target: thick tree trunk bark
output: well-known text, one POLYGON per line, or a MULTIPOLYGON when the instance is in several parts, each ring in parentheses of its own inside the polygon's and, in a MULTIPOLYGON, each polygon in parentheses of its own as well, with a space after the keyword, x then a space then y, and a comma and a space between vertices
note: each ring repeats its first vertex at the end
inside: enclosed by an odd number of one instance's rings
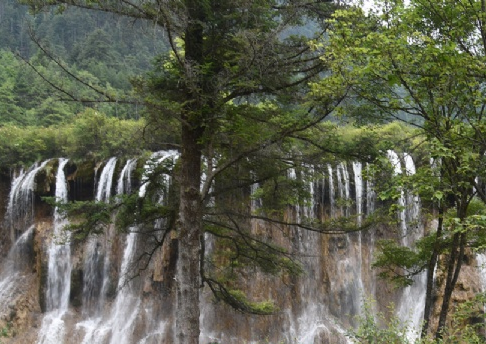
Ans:
POLYGON ((186 101, 181 118, 181 144, 182 150, 180 160, 181 167, 180 174, 179 237, 177 272, 176 344, 198 344, 200 331, 199 317, 200 313, 199 292, 201 284, 200 265, 202 226, 202 202, 200 194, 202 149, 200 142, 204 132, 204 117, 205 97, 201 69, 204 60, 203 43, 203 24, 205 19, 204 8, 200 0, 185 0, 187 12, 187 23, 184 40, 185 44, 185 65, 181 66, 185 73, 185 95, 186 101))
POLYGON ((202 231, 202 203, 200 197, 201 150, 198 144, 199 135, 187 126, 183 126, 181 164, 180 187, 179 232, 179 241, 177 271, 177 299, 176 332, 177 344, 197 344, 199 340, 199 316, 200 312, 199 307, 200 271, 200 235, 202 231))

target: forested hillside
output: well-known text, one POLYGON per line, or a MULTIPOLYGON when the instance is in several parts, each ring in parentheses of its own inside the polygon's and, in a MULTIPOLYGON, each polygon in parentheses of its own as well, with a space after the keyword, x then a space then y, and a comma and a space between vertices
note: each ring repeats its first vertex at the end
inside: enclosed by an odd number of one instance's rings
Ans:
POLYGON ((27 6, 19 5, 15 0, 5 0, 0 3, 0 104, 0 125, 13 124, 19 126, 48 126, 69 122, 79 113, 88 107, 95 109, 110 117, 116 117, 126 119, 138 119, 140 115, 140 106, 133 100, 130 79, 142 74, 151 68, 151 62, 154 56, 166 50, 160 29, 150 24, 104 13, 66 7, 61 16, 53 10, 46 10, 33 16, 29 12, 27 6))

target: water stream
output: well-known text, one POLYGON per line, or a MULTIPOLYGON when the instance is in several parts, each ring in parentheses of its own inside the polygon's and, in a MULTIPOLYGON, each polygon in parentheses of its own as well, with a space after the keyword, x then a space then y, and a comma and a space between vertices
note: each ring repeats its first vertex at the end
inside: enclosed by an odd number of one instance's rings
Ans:
POLYGON ((25 172, 21 170, 18 175, 13 177, 6 214, 6 221, 10 228, 10 235, 12 242, 15 242, 18 237, 22 234, 24 230, 28 228, 33 224, 34 216, 34 194, 35 178, 38 172, 45 167, 49 160, 47 160, 39 164, 34 164, 29 170, 25 172))
MULTIPOLYGON (((165 277, 159 276, 162 266, 152 267, 153 275, 132 278, 137 270, 138 259, 145 249, 147 237, 140 236, 145 229, 134 226, 125 234, 116 234, 113 225, 102 234, 90 238, 84 243, 71 244, 69 233, 62 230, 67 222, 56 207, 54 214, 52 236, 46 251, 48 258, 45 313, 39 330, 38 343, 70 343, 95 344, 170 343, 173 331, 173 307, 169 291, 152 290, 154 280, 162 281, 165 277), (70 305, 71 273, 82 270, 80 306, 70 305), (79 260, 75 269, 72 265, 73 258, 79 260)), ((292 226, 286 228, 282 238, 301 261, 305 271, 304 276, 287 276, 281 290, 290 295, 282 300, 287 307, 278 315, 278 321, 264 328, 278 341, 303 344, 325 343, 335 339, 335 343, 346 343, 344 329, 356 325, 355 317, 361 314, 363 298, 375 294, 375 276, 370 270, 373 257, 374 230, 338 236, 326 236, 292 226)), ((292 222, 309 221, 319 216, 328 219, 336 219, 342 215, 350 216, 358 227, 376 207, 372 180, 363 180, 363 174, 369 167, 357 162, 343 162, 319 167, 303 166, 303 171, 289 170, 288 178, 309 177, 308 192, 311 202, 294 206, 291 211, 292 222)), ((97 179, 94 200, 100 202, 119 202, 124 194, 136 193, 140 200, 149 197, 164 205, 171 180, 169 176, 157 172, 166 159, 177 159, 177 152, 156 152, 145 165, 138 190, 134 190, 132 181, 138 160, 131 159, 117 169, 118 159, 112 158, 106 162, 97 179), (158 192, 149 189, 150 184, 155 181, 157 175, 158 192)), ((232 328, 224 328, 217 313, 223 308, 214 305, 210 294, 202 294, 201 323, 201 339, 205 344, 211 342, 239 344, 242 334, 248 343, 259 343, 268 339, 259 329, 261 320, 234 315, 240 322, 232 328)), ((13 178, 6 217, 11 225, 18 219, 26 223, 33 223, 33 193, 36 175, 48 162, 36 165, 26 172, 22 171, 13 178), (22 213, 17 210, 20 205, 25 209, 22 213)), ((12 225, 13 238, 18 237, 0 273, 0 300, 8 304, 9 296, 24 279, 23 267, 15 265, 18 254, 29 255, 25 250, 31 243, 35 227, 12 225)), ((401 207, 398 215, 401 244, 412 245, 423 233, 423 227, 420 223, 419 198, 403 189, 398 202, 401 207)), ((420 322, 425 290, 424 275, 419 275, 412 286, 397 295, 397 314, 404 322, 409 321, 416 329, 420 322)), ((400 155, 390 151, 388 155, 396 174, 415 174, 415 168, 409 154, 400 155)), ((64 169, 68 160, 59 158, 55 194, 58 200, 66 201, 68 192, 64 169)), ((252 213, 257 214, 262 200, 254 196, 249 205, 252 213)), ((153 221, 154 240, 159 240, 163 221, 153 221)), ((254 219, 249 226, 253 232, 263 232, 263 222, 254 219)), ((206 255, 216 246, 214 240, 206 237, 206 255)), ((256 281, 267 279, 260 272, 252 272, 250 277, 256 281)), ((156 255, 162 263, 163 248, 159 248, 156 255)), ((268 290, 265 295, 279 295, 273 290, 268 290)), ((254 184, 251 193, 257 192, 259 185, 254 184)), ((253 294, 263 296, 262 291, 255 290, 253 294)))
MULTIPOLYGON (((37 343, 48 344, 62 343, 64 339, 66 327, 63 317, 68 310, 71 281, 71 265, 70 232, 64 231, 64 227, 68 222, 58 207, 55 206, 53 226, 51 241, 48 248, 48 270, 46 300, 46 309, 47 313, 44 316, 37 343)), ((60 158, 59 161, 58 170, 56 176, 56 184, 55 197, 58 202, 67 202, 67 185, 64 172, 64 168, 69 160, 60 158)))

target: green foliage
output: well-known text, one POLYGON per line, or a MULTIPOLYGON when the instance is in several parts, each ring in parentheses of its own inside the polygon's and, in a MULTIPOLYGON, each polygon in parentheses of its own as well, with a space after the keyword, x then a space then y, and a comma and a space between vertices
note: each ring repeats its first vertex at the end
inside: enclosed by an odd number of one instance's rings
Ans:
POLYGON ((349 337, 356 343, 367 344, 412 344, 407 338, 407 335, 410 325, 403 322, 395 316, 390 316, 390 314, 394 314, 394 309, 393 305, 390 306, 386 313, 379 312, 378 314, 374 314, 374 301, 369 299, 363 300, 363 314, 356 317, 359 324, 357 329, 349 331, 347 335, 349 337))
POLYGON ((38 160, 42 160, 51 157, 60 155, 61 151, 57 141, 59 134, 54 128, 47 128, 41 129, 32 127, 22 128, 12 125, 6 125, 0 128, 0 164, 4 167, 23 165, 27 166, 38 160))
POLYGON ((339 140, 337 144, 344 145, 343 153, 347 155, 364 158, 371 162, 379 158, 384 156, 384 152, 388 150, 394 150, 400 152, 410 152, 415 145, 415 140, 420 133, 416 128, 399 121, 393 121, 388 123, 379 125, 374 125, 370 124, 366 125, 347 125, 338 127, 337 130, 339 140))
POLYGON ((0 127, 0 163, 4 168, 21 165, 29 165, 36 161, 59 156, 68 156, 73 159, 80 159, 93 158, 97 160, 102 160, 112 156, 130 156, 141 155, 144 150, 160 149, 160 145, 155 145, 153 141, 158 137, 153 135, 149 140, 144 139, 145 122, 141 120, 137 121, 131 120, 122 120, 108 117, 94 110, 87 110, 77 116, 71 124, 67 124, 44 127, 20 127, 13 125, 5 125, 0 127))
POLYGON ((127 19, 114 17, 108 14, 91 12, 69 6, 61 11, 45 10, 34 14, 28 14, 28 7, 18 4, 22 1, 4 0, 0 9, 0 34, 2 38, 0 45, 0 78, 2 82, 0 89, 0 123, 11 123, 17 125, 27 125, 46 126, 69 121, 77 113, 84 109, 85 105, 67 100, 72 100, 71 96, 92 102, 87 107, 94 107, 108 115, 126 118, 139 118, 141 114, 140 106, 124 105, 122 101, 128 99, 133 100, 132 87, 129 79, 144 73, 151 67, 150 61, 153 57, 166 49, 166 41, 162 37, 161 31, 156 29, 147 30, 147 23, 140 21, 129 23, 127 19), (99 103, 101 97, 69 76, 30 39, 32 32, 43 48, 50 52, 57 61, 74 76, 104 90, 108 90, 120 103, 113 104, 99 103), (11 51, 21 55, 24 62, 14 56, 11 51))
POLYGON ((98 159, 105 157, 114 156, 140 155, 144 145, 140 145, 143 135, 144 121, 119 120, 115 118, 109 118, 94 110, 89 109, 75 117, 73 124, 70 127, 71 134, 67 138, 67 144, 66 153, 71 157, 80 159, 88 156, 92 156, 98 159))
POLYGON ((392 304, 385 313, 381 312, 375 315, 374 308, 374 300, 366 299, 363 303, 363 314, 356 317, 359 324, 357 329, 352 330, 347 334, 355 343, 370 344, 386 344, 390 343, 397 344, 453 344, 457 343, 480 344, 485 343, 486 338, 481 333, 484 326, 485 316, 483 310, 486 303, 486 297, 484 293, 479 293, 471 300, 457 305, 452 314, 450 326, 444 329, 443 339, 433 339, 429 337, 421 338, 414 331, 409 323, 403 323, 400 319, 390 314, 394 314, 394 308, 392 304), (419 339, 412 341, 408 338, 410 333, 419 339))
POLYGON ((407 247, 397 243, 393 240, 383 240, 379 241, 377 246, 379 251, 372 266, 379 269, 379 276, 389 280, 394 283, 396 287, 403 287, 413 284, 413 277, 422 272, 426 268, 430 254, 434 238, 431 236, 426 236, 416 243, 417 250, 407 247))
MULTIPOLYGON (((436 344, 449 344, 458 343, 479 344, 483 344, 486 342, 486 338, 484 335, 484 325, 486 318, 484 311, 486 304, 486 293, 479 293, 472 299, 461 303, 456 306, 453 312, 452 321, 450 325, 444 331, 444 338, 436 344)), ((432 342, 427 339, 423 340, 423 344, 428 344, 432 342)))
MULTIPOLYGON (((354 6, 336 12, 332 22, 333 28, 328 40, 314 42, 314 48, 322 50, 322 58, 332 70, 318 83, 312 85, 314 94, 325 94, 341 83, 351 98, 339 107, 337 114, 360 124, 367 121, 386 122, 399 119, 417 127, 421 137, 427 141, 421 148, 418 141, 413 142, 410 149, 425 148, 430 154, 421 154, 422 164, 418 164, 417 172, 413 177, 404 173, 380 184, 379 198, 383 200, 394 200, 410 190, 419 195, 427 210, 446 215, 431 243, 427 244, 429 263, 435 265, 438 256, 445 253, 447 262, 444 295, 442 302, 437 337, 441 337, 449 307, 450 298, 463 258, 465 246, 481 246, 483 241, 478 234, 484 231, 484 214, 475 214, 478 210, 474 200, 476 196, 486 205, 486 194, 477 186, 476 178, 484 178, 484 171, 486 146, 484 116, 486 93, 484 86, 486 79, 483 66, 486 48, 484 40, 480 39, 486 33, 481 21, 471 21, 469 17, 484 18, 485 10, 483 1, 411 1, 406 5, 401 1, 378 0, 377 4, 386 10, 367 13, 354 6)), ((411 266, 420 266, 420 252, 405 249, 389 242, 383 245, 383 267, 386 255, 392 264, 409 270, 411 266)), ((391 213, 402 211, 395 205, 391 205, 391 213)), ((428 300, 432 299, 432 290, 428 290, 428 300)))
POLYGON ((269 300, 260 302, 255 302, 249 301, 248 297, 243 291, 226 287, 224 282, 210 278, 205 278, 205 281, 208 285, 217 301, 223 301, 236 310, 247 313, 261 315, 269 315, 274 313, 278 310, 273 301, 269 300))
POLYGON ((108 203, 103 202, 81 201, 75 201, 77 202, 62 204, 56 203, 57 206, 63 211, 67 213, 72 220, 68 226, 64 228, 74 234, 73 237, 78 240, 84 240, 89 236, 103 233, 108 225, 113 222, 111 216, 114 210, 114 206, 108 203))

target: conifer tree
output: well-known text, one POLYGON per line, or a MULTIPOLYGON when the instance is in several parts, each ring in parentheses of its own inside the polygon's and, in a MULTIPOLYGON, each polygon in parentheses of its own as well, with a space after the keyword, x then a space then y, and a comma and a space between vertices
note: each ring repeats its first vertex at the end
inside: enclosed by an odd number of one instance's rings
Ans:
POLYGON ((56 6, 60 11, 70 6, 107 12, 149 22, 165 30, 171 52, 158 60, 150 77, 136 80, 136 87, 145 98, 152 123, 159 125, 165 121, 175 119, 179 124, 180 146, 179 172, 176 177, 180 188, 177 228, 178 236, 176 342, 186 344, 199 343, 199 292, 201 285, 208 282, 201 273, 204 205, 208 202, 210 191, 216 177, 255 152, 281 145, 287 139, 293 137, 324 119, 346 94, 340 85, 334 85, 334 89, 320 96, 317 105, 302 107, 307 83, 318 78, 326 66, 308 46, 309 39, 324 36, 327 26, 326 20, 334 7, 331 1, 287 0, 235 0, 229 1, 207 0, 159 1, 147 0, 24 0, 36 12, 48 6, 56 6), (317 29, 315 37, 292 34, 290 30, 312 21, 317 29), (203 165, 203 155, 208 163, 203 165))

